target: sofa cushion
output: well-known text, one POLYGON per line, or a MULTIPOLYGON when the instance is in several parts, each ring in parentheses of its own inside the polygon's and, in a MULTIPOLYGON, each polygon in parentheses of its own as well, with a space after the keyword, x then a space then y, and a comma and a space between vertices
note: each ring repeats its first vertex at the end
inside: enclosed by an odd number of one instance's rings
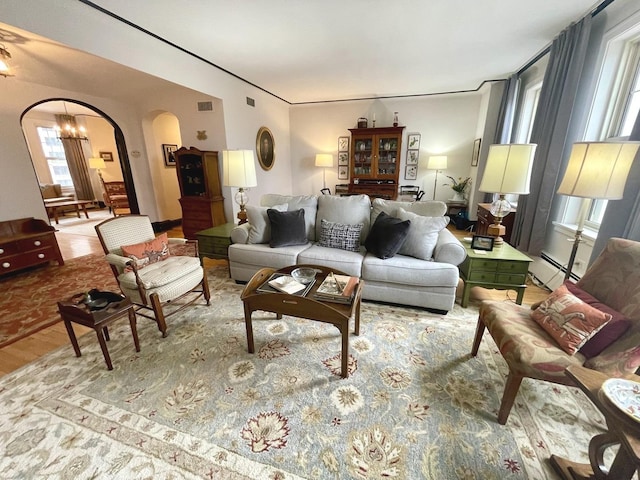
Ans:
POLYGON ((296 264, 315 265, 322 266, 345 273, 348 275, 361 277, 363 259, 366 253, 362 246, 358 252, 337 249, 335 248, 323 247, 316 243, 303 251, 299 252, 296 264))
POLYGON ((371 220, 372 225, 381 211, 393 216, 397 215, 398 208, 402 208, 409 212, 428 217, 438 217, 445 216, 447 210, 447 206, 444 202, 438 201, 429 201, 409 202, 389 200, 380 198, 376 198, 372 201, 371 220))
POLYGON ((254 244, 269 243, 271 236, 271 227, 267 213, 268 207, 280 211, 287 211, 287 204, 280 204, 267 207, 263 207, 247 205, 246 208, 248 222, 250 226, 249 230, 248 243, 254 244))
POLYGON ((411 220, 403 220, 389 215, 382 211, 375 220, 365 241, 365 248, 371 253, 382 259, 391 258, 399 251, 409 232, 411 220))
POLYGON ((588 305, 569 292, 566 286, 562 285, 553 292, 531 313, 531 317, 551 336, 564 351, 571 355, 577 351, 611 319, 611 314, 606 314, 588 305))
POLYGON ((360 235, 363 224, 345 224, 327 221, 322 218, 321 223, 322 228, 319 243, 320 246, 339 249, 356 252, 360 250, 360 235))
POLYGON ((305 225, 305 212, 302 208, 294 211, 281 212, 275 209, 268 208, 267 212, 271 227, 271 232, 270 247, 274 248, 293 245, 300 245, 308 243, 305 225))
POLYGON ((276 194, 266 194, 261 197, 261 205, 269 207, 274 205, 287 204, 287 211, 294 211, 302 208, 305 212, 305 225, 307 238, 311 241, 317 240, 316 233, 316 220, 318 205, 318 201, 317 196, 311 195, 302 195, 296 196, 276 194))
POLYGON ((341 197, 332 195, 322 195, 318 197, 318 208, 316 226, 316 237, 319 241, 322 228, 321 219, 331 222, 352 225, 363 224, 360 236, 360 243, 363 243, 369 233, 371 205, 368 195, 357 195, 341 197))
POLYGON ((402 220, 411 220, 411 226, 407 238, 401 247, 398 253, 425 260, 429 260, 433 257, 433 253, 438 240, 438 233, 446 227, 449 221, 449 217, 444 216, 440 217, 426 217, 407 211, 400 207, 396 216, 402 220))
POLYGON ((121 246, 123 256, 128 257, 135 261, 137 269, 141 269, 151 264, 165 260, 170 256, 167 233, 162 233, 152 240, 146 242, 142 242, 137 244, 121 246))

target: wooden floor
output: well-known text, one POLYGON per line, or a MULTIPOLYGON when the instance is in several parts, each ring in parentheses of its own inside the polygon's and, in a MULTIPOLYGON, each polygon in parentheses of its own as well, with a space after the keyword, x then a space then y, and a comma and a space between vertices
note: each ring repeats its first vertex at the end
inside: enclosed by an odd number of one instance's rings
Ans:
MULTIPOLYGON (((5 375, 61 346, 68 346, 69 355, 74 355, 63 323, 60 322, 50 327, 0 349, 0 376, 5 375)), ((98 238, 57 232, 56 236, 63 256, 65 260, 93 253, 102 255, 102 250, 98 238)), ((506 291, 490 290, 476 287, 471 290, 471 298, 515 301, 516 291, 506 291)), ((530 283, 525 292, 524 303, 530 304, 546 298, 548 292, 530 283)), ((92 330, 81 326, 76 326, 76 332, 78 336, 85 334, 95 335, 92 330)), ((466 231, 458 231, 452 226, 451 230, 459 239, 470 234, 466 231)), ((168 232, 170 237, 181 237, 183 232, 178 228, 168 232)), ((462 291, 462 281, 458 288, 458 297, 462 291)))

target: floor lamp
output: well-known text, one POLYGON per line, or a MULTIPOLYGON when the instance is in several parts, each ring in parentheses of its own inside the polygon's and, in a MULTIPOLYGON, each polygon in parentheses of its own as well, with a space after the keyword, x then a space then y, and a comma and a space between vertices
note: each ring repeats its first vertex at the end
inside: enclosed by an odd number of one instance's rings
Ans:
POLYGON ((333 167, 333 154, 316 154, 315 159, 315 167, 323 167, 323 189, 326 189, 326 168, 330 168, 333 167))
POLYGON ((605 142, 578 142, 573 145, 570 157, 561 184, 557 191, 558 194, 582 198, 577 220, 576 232, 564 279, 570 278, 578 248, 581 242, 584 225, 592 199, 598 199, 615 200, 623 198, 624 189, 629 172, 639 147, 640 142, 609 143, 605 142))
POLYGON ((240 209, 237 215, 240 225, 248 222, 245 207, 249 199, 248 194, 246 189, 257 185, 254 154, 253 150, 231 150, 227 151, 223 151, 223 182, 225 186, 235 187, 239 188, 234 198, 240 209))
POLYGON ((434 185, 433 200, 435 200, 436 196, 437 183, 438 171, 441 170, 445 170, 447 167, 447 156, 441 155, 436 156, 430 156, 428 160, 427 169, 435 170, 435 178, 434 185))
POLYGON ((496 193, 500 196, 491 204, 490 211, 494 218, 494 223, 487 228, 487 235, 494 237, 494 246, 499 247, 503 245, 504 241, 502 237, 506 231, 505 227, 501 224, 503 218, 510 213, 512 206, 505 198, 505 194, 516 194, 521 195, 528 194, 531 172, 537 144, 495 144, 490 146, 484 173, 479 188, 479 192, 496 193))

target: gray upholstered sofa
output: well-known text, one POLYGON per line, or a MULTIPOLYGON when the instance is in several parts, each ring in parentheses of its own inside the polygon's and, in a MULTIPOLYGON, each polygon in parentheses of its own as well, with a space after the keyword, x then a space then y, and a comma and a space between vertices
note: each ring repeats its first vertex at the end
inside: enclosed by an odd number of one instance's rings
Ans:
MULTIPOLYGON (((248 281, 259 269, 266 267, 279 268, 295 264, 312 264, 326 266, 362 278, 365 282, 363 299, 422 307, 447 313, 454 305, 459 276, 457 265, 463 261, 466 255, 464 247, 446 227, 449 218, 445 217, 446 205, 442 202, 404 202, 375 199, 372 203, 367 195, 344 196, 288 196, 270 194, 262 196, 260 207, 247 206, 248 223, 238 226, 232 231, 229 255, 231 277, 238 282, 248 281), (432 240, 427 260, 406 254, 408 238, 399 253, 389 258, 383 259, 367 251, 364 245, 372 226, 381 212, 393 217, 413 218, 410 228, 413 241, 418 241, 420 250, 425 237, 432 240), (270 221, 266 212, 271 206, 275 210, 293 212, 304 209, 306 237, 305 243, 274 248, 270 246, 270 221), (327 240, 326 230, 323 239, 323 225, 356 225, 362 224, 356 252, 320 245, 327 240), (435 231, 423 236, 421 227, 432 225, 435 231)), ((423 249, 416 256, 425 256, 423 249)))

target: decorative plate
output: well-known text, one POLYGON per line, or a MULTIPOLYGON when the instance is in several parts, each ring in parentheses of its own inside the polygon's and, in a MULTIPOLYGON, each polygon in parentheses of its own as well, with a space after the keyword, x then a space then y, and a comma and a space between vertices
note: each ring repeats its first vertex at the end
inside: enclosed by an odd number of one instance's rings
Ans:
POLYGON ((606 380, 602 385, 601 390, 608 400, 623 412, 636 421, 640 422, 640 383, 629 380, 615 378, 606 380))

